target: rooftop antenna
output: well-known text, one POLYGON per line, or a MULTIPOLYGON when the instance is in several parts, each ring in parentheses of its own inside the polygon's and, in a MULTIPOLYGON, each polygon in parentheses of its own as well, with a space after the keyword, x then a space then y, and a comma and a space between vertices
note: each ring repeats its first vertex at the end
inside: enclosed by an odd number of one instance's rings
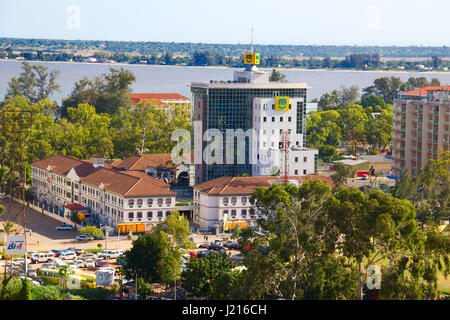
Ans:
POLYGON ((252 26, 251 37, 251 52, 252 54, 254 49, 253 48, 253 30, 254 30, 252 26))

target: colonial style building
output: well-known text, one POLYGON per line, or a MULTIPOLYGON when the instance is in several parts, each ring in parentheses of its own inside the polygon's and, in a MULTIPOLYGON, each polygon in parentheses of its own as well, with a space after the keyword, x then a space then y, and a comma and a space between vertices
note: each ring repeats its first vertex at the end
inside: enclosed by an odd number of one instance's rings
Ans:
POLYGON ((194 177, 193 166, 189 155, 183 158, 181 163, 176 166, 172 159, 170 152, 165 154, 148 154, 138 155, 122 160, 118 160, 111 163, 111 166, 119 170, 130 171, 139 171, 158 179, 165 179, 169 182, 175 184, 188 186, 192 183, 193 184, 194 177))
MULTIPOLYGON (((233 229, 237 223, 243 228, 257 226, 257 220, 261 216, 250 203, 250 197, 257 186, 269 187, 274 183, 281 183, 285 182, 284 177, 274 176, 240 177, 223 176, 194 186, 194 204, 193 223, 201 230, 220 229, 233 229)), ((310 175, 296 176, 288 176, 288 182, 293 184, 300 185, 308 180, 319 179, 334 187, 335 185, 332 179, 327 177, 315 174, 310 175)))
POLYGON ((169 185, 163 181, 149 176, 143 172, 135 171, 121 171, 110 165, 104 163, 104 158, 100 155, 95 156, 93 161, 85 160, 79 160, 63 155, 55 155, 32 163, 32 190, 36 200, 44 207, 60 215, 64 215, 64 207, 72 203, 79 204, 87 208, 90 222, 97 224, 107 225, 115 227, 119 223, 141 223, 150 226, 164 220, 175 209, 175 192, 169 190, 169 185))

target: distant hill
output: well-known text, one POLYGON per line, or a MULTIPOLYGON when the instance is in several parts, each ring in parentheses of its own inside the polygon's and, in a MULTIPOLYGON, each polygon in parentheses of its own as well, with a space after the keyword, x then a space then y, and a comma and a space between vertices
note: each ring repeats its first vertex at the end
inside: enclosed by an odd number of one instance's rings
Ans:
MULTIPOLYGON (((196 43, 152 42, 113 41, 61 40, 39 39, 4 38, 0 38, 0 48, 25 49, 56 51, 70 51, 73 53, 85 51, 99 51, 127 53, 138 53, 142 55, 159 54, 170 52, 176 55, 191 55, 197 51, 208 51, 226 56, 238 56, 249 50, 249 44, 218 44, 196 43)), ((358 53, 379 54, 384 58, 429 58, 432 56, 438 56, 442 58, 450 57, 450 47, 444 46, 440 47, 422 46, 343 46, 321 45, 262 45, 254 44, 254 50, 267 57, 271 56, 276 57, 316 57, 320 58, 331 57, 344 57, 351 53, 358 53)))

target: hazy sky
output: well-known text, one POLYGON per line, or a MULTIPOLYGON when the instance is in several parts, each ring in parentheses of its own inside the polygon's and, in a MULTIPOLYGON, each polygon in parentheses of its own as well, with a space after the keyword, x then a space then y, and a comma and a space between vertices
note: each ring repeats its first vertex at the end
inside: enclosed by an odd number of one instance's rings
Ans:
POLYGON ((450 0, 307 0, 261 0, 257 1, 239 0, 86 0, 0 0, 0 37, 100 40, 112 40, 229 43, 249 43, 252 26, 254 30, 255 43, 262 44, 393 45, 430 45, 435 46, 450 45, 450 0))

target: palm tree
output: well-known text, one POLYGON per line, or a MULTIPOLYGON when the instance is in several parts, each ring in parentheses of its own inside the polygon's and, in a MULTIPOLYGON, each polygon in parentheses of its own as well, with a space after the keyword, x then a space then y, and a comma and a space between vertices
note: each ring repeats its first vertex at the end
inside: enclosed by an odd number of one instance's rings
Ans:
POLYGON ((68 265, 64 265, 59 269, 58 274, 61 280, 63 288, 63 292, 65 295, 65 292, 67 284, 67 280, 71 274, 75 273, 74 272, 68 265))

